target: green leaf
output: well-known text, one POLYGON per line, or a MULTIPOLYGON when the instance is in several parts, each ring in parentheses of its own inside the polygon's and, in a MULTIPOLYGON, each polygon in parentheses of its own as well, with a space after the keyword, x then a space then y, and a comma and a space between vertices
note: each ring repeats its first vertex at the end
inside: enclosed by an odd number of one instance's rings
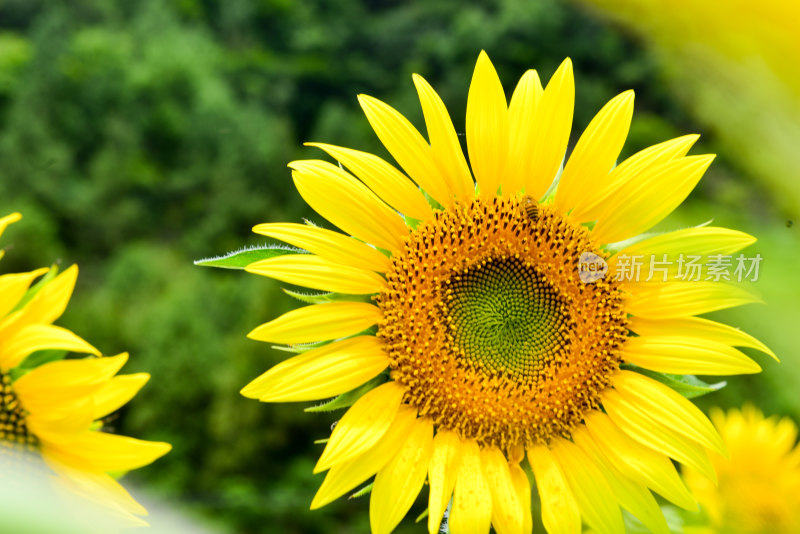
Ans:
POLYGON ((254 262, 279 256, 291 254, 308 254, 306 250, 280 245, 267 245, 265 246, 256 246, 244 248, 227 254, 222 256, 197 260, 193 263, 199 266, 214 267, 230 269, 243 269, 254 262))
POLYGON ((25 369, 33 369, 43 364, 64 359, 68 355, 68 351, 54 350, 44 350, 36 351, 27 356, 18 367, 25 369))
POLYGON ((623 368, 629 369, 654 379, 666 385, 688 399, 696 398, 721 389, 727 385, 727 382, 723 381, 712 384, 707 383, 693 375, 682 375, 662 373, 644 369, 640 367, 630 364, 623 364, 623 368))
POLYGON ((307 408, 303 411, 312 413, 323 412, 328 412, 348 407, 355 403, 356 401, 369 391, 388 380, 388 373, 383 373, 359 387, 348 392, 342 394, 323 404, 307 408))
POLYGON ((348 499, 352 499, 360 497, 365 495, 371 493, 372 488, 374 483, 370 483, 364 487, 349 496, 348 499))
POLYGON ((351 302, 368 302, 372 299, 370 295, 353 295, 329 292, 327 293, 307 293, 281 288, 286 294, 302 302, 309 304, 321 304, 325 303, 346 301, 351 302))

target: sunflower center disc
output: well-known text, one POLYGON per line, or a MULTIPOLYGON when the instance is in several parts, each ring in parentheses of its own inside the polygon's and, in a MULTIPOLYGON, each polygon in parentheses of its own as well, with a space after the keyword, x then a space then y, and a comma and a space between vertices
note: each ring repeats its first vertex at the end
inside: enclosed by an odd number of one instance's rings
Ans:
POLYGON ((602 279, 588 285, 579 279, 578 260, 583 252, 601 254, 587 229, 568 220, 548 206, 540 204, 536 211, 527 209, 521 199, 495 199, 489 202, 479 199, 436 212, 433 219, 419 224, 410 234, 404 249, 393 256, 385 290, 376 298, 384 316, 377 331, 389 356, 392 378, 406 389, 405 401, 417 408, 420 417, 430 417, 438 427, 455 431, 464 438, 504 448, 548 442, 555 436, 569 436, 584 414, 600 407, 600 393, 609 386, 621 360, 619 350, 628 333, 623 300, 615 281, 602 279))
POLYGON ((36 436, 30 433, 26 424, 25 412, 19 404, 17 397, 11 385, 11 379, 9 375, 0 371, 0 470, 6 465, 11 465, 26 457, 29 452, 34 450, 38 443, 36 436))

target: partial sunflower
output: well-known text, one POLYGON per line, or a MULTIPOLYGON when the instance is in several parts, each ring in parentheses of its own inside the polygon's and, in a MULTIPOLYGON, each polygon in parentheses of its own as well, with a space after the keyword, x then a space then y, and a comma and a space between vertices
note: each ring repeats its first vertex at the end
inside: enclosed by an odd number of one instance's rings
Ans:
POLYGON ((790 418, 765 417, 760 410, 748 405, 739 410, 734 408, 726 413, 718 409, 711 410, 711 419, 728 446, 730 458, 713 457, 713 463, 719 477, 719 484, 715 486, 693 470, 684 471, 684 479, 700 503, 704 526, 685 527, 686 534, 792 534, 800 532, 800 450, 797 446, 798 427, 790 418))
MULTIPOLYGON (((24 273, 0 275, 0 476, 12 468, 15 473, 24 472, 25 463, 32 470, 48 469, 58 475, 59 485, 92 500, 129 523, 145 523, 135 516, 146 515, 146 511, 109 474, 123 472, 149 464, 169 451, 171 446, 165 443, 143 441, 102 431, 104 419, 128 402, 150 378, 146 373, 115 376, 128 359, 127 353, 103 358, 97 349, 70 331, 51 324, 62 315, 72 294, 78 272, 76 265, 57 275, 46 268, 24 273), (66 351, 91 355, 78 359, 60 359, 66 351), (39 465, 37 458, 43 459, 45 464, 39 465), (32 287, 32 283, 41 277, 40 281, 32 287)), ((0 219, 0 235, 11 222, 21 219, 16 213, 0 219)))
POLYGON ((314 472, 329 470, 311 506, 321 507, 375 476, 370 499, 371 531, 389 533, 402 519, 428 480, 428 531, 437 533, 449 503, 449 530, 454 534, 489 532, 490 524, 501 534, 531 532, 531 486, 522 463, 527 455, 540 497, 543 523, 549 533, 580 533, 582 521, 598 533, 624 532, 621 506, 642 520, 655 533, 667 532, 667 526, 651 489, 683 508, 695 509, 696 503, 670 460, 674 459, 712 479, 716 478, 707 450, 725 454, 725 444, 706 417, 682 395, 642 372, 715 375, 759 372, 760 367, 733 346, 768 348, 737 329, 694 316, 758 300, 736 286, 707 281, 627 282, 608 276, 587 284, 579 277, 579 260, 585 252, 616 265, 612 250, 629 254, 729 254, 755 242, 750 235, 708 225, 630 241, 627 247, 607 245, 631 239, 661 221, 690 193, 714 157, 686 155, 698 136, 685 136, 642 150, 615 167, 632 118, 633 92, 628 90, 607 103, 590 123, 561 170, 570 133, 574 101, 572 66, 566 59, 543 90, 535 70, 524 73, 509 102, 488 56, 481 52, 470 85, 466 114, 467 165, 455 128, 439 96, 423 78, 414 76, 427 128, 428 141, 400 113, 377 99, 362 95, 358 99, 379 139, 406 174, 375 155, 337 146, 314 143, 340 164, 311 160, 291 162, 293 180, 305 202, 344 233, 307 225, 279 223, 257 225, 253 231, 304 249, 251 263, 245 270, 289 283, 332 293, 324 297, 300 296, 310 302, 329 300, 290 312, 251 331, 253 340, 294 345, 303 353, 273 367, 242 390, 243 395, 267 402, 310 401, 352 392, 336 402, 340 406, 361 395, 336 424, 314 472))

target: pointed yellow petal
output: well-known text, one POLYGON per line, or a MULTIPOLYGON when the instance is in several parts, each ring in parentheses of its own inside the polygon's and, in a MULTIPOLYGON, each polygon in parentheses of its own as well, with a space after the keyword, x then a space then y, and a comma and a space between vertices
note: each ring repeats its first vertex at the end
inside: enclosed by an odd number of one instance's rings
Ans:
POLYGON ((574 496, 583 517, 591 528, 599 532, 624 534, 625 530, 620 510, 616 500, 612 498, 612 490, 606 481, 597 465, 573 443, 562 439, 556 439, 551 445, 551 450, 556 461, 559 465, 566 481, 574 496))
POLYGON ((560 179, 554 202, 555 208, 564 213, 574 208, 579 209, 590 202, 591 197, 586 195, 586 191, 597 187, 597 183, 602 183, 615 164, 627 137, 633 113, 634 92, 629 90, 610 100, 592 120, 578 141, 568 160, 560 179))
POLYGON ((360 179, 379 197, 390 206, 405 215, 420 220, 428 220, 432 218, 432 210, 427 201, 416 185, 411 182, 407 177, 386 161, 372 154, 343 147, 319 143, 305 143, 309 146, 315 146, 325 151, 349 169, 356 176, 360 179))
POLYGON ((620 505, 640 520, 652 533, 661 534, 669 534, 669 528, 665 518, 656 500, 646 487, 632 480, 619 471, 600 454, 597 446, 585 428, 577 428, 572 433, 573 441, 596 465, 611 488, 620 505))
POLYGON ((479 447, 474 440, 468 440, 461 443, 460 461, 456 477, 451 511, 448 526, 451 534, 487 534, 491 525, 492 505, 492 498, 489 486, 483 474, 479 447))
POLYGON ((381 291, 385 284, 385 280, 379 275, 373 272, 335 263, 314 255, 297 254, 280 256, 259 261, 248 265, 245 270, 251 273, 262 275, 292 284, 319 290, 351 294, 372 294, 381 291))
POLYGON ((423 486, 426 476, 428 462, 431 454, 433 434, 433 425, 430 419, 424 418, 418 420, 399 451, 390 462, 377 473, 370 498, 370 523, 372 534, 389 534, 399 523, 411 507, 423 486))
POLYGON ((574 207, 570 214, 571 218, 581 223, 596 220, 603 209, 607 197, 623 187, 638 175, 650 167, 684 156, 700 136, 693 134, 684 136, 654 145, 638 152, 625 160, 612 170, 604 180, 585 191, 585 200, 581 202, 579 206, 574 207))
POLYGON ((461 448, 461 440, 455 432, 444 430, 440 430, 433 439, 433 448, 428 468, 428 476, 430 488, 429 493, 429 503, 428 528, 429 534, 438 534, 444 512, 452 496, 459 465, 459 455, 461 448))
POLYGON ((336 425, 313 472, 318 473, 363 453, 374 445, 386 432, 399 409, 405 390, 395 382, 391 381, 375 388, 364 395, 349 408, 342 418, 336 425))
POLYGON ((648 415, 642 413, 637 406, 633 405, 618 392, 614 390, 607 390, 603 396, 603 406, 614 423, 629 436, 646 446, 667 455, 676 460, 700 472, 709 479, 716 481, 716 474, 707 454, 702 447, 651 419, 648 415))
POLYGON ((649 487, 682 508, 692 511, 697 509, 696 502, 683 483, 672 462, 664 455, 632 439, 618 428, 606 414, 594 411, 585 418, 587 428, 592 437, 597 448, 608 461, 621 472, 642 484, 649 487))
POLYGON ((728 454, 723 440, 707 417, 693 404, 684 397, 664 384, 635 372, 622 370, 614 376, 614 388, 632 405, 636 406, 639 411, 647 414, 653 419, 675 431, 724 456, 728 454))
POLYGON ((634 177, 605 200, 603 209, 598 215, 598 221, 592 232, 594 239, 601 243, 610 243, 620 241, 648 230, 672 212, 689 195, 713 160, 713 155, 685 157, 650 167, 634 177))
POLYGON ((554 456, 547 446, 539 445, 527 450, 528 458, 533 471, 541 503, 542 521, 548 534, 581 534, 581 518, 578 505, 554 456))
POLYGON ((354 389, 378 375, 388 366, 389 360, 377 338, 373 336, 361 336, 328 344, 293 357, 276 365, 242 389, 241 394, 249 398, 256 398, 263 402, 296 402, 322 399, 335 396, 354 389))
POLYGON ((752 236, 743 232, 726 228, 707 226, 702 226, 674 231, 656 235, 635 243, 623 249, 620 253, 630 255, 659 255, 663 254, 674 255, 684 254, 691 255, 732 254, 754 243, 756 239, 752 236))
POLYGON ((2 300, 0 300, 0 318, 4 317, 15 307, 25 294, 33 280, 50 270, 44 267, 35 271, 24 273, 16 273, 0 276, 0 295, 2 295, 2 300))
POLYGON ((145 441, 124 436, 108 434, 103 432, 87 431, 65 444, 49 442, 43 445, 46 449, 48 455, 63 463, 90 471, 100 472, 132 470, 150 464, 171 450, 171 445, 166 443, 145 441))
POLYGON ((536 128, 534 121, 534 113, 543 93, 543 89, 538 74, 535 70, 528 70, 521 78, 512 96, 509 106, 508 114, 509 118, 509 150, 508 161, 505 172, 506 193, 511 194, 520 191, 525 187, 527 178, 532 173, 533 163, 531 157, 536 128))
POLYGON ((99 419, 117 410, 131 400, 146 383, 149 379, 150 375, 146 373, 136 373, 138 374, 124 375, 114 377, 107 382, 96 392, 92 396, 94 406, 93 419, 99 419))
POLYGON ((396 416, 385 433, 375 445, 363 453, 349 460, 333 466, 328 472, 311 504, 311 510, 316 509, 326 505, 357 486, 376 473, 396 455, 416 424, 416 410, 407 406, 401 406, 396 416))
POLYGON ((628 338, 623 346, 622 355, 623 359, 641 367, 660 372, 678 374, 722 375, 749 374, 761 372, 761 368, 758 364, 738 350, 722 343, 701 338, 676 336, 643 336, 628 338))
POLYGON ((9 215, 0 218, 0 235, 2 235, 6 228, 11 224, 20 220, 22 217, 20 213, 15 212, 9 215))
POLYGON ((410 122, 401 114, 383 102, 367 95, 359 95, 358 99, 367 118, 382 143, 398 163, 415 182, 426 192, 443 206, 449 206, 452 202, 455 192, 449 189, 435 160, 432 149, 410 122))
POLYGON ((734 327, 699 317, 688 317, 658 320, 654 320, 637 317, 630 317, 628 328, 640 336, 680 336, 701 338, 731 346, 747 347, 756 349, 769 355, 777 361, 777 356, 764 344, 754 337, 734 327))
POLYGON ((267 223, 257 225, 252 229, 256 233, 268 236, 285 242, 308 251, 314 254, 334 262, 366 270, 385 272, 390 268, 390 261, 387 256, 370 246, 355 239, 337 232, 313 226, 293 223, 267 223))
POLYGON ((293 310, 268 323, 261 325, 247 335, 251 339, 273 343, 290 344, 300 344, 347 337, 361 332, 380 321, 382 314, 379 308, 369 303, 351 302, 333 302, 331 303, 319 304, 293 310))
POLYGON ((485 477, 490 489, 492 504, 492 524, 498 534, 521 534, 523 527, 523 512, 512 480, 508 462, 503 453, 495 447, 488 447, 481 450, 481 461, 485 477))
POLYGON ((47 324, 32 324, 22 328, 0 348, 0 366, 4 368, 14 367, 20 363, 30 354, 35 351, 52 349, 91 354, 100 357, 100 352, 90 344, 67 329, 47 324))
POLYGON ((535 129, 532 140, 529 145, 532 149, 530 156, 532 164, 530 172, 525 181, 525 189, 528 195, 540 200, 554 180, 563 161, 569 138, 573 118, 575 90, 571 59, 566 59, 558 69, 549 82, 535 108, 534 117, 530 127, 535 129))
POLYGON ((319 160, 302 160, 291 162, 288 166, 293 169, 292 176, 297 190, 307 203, 319 214, 344 231, 366 242, 387 250, 394 251, 399 250, 403 244, 403 237, 409 233, 401 216, 382 201, 362 183, 345 171, 330 163, 319 160))
POLYGON ((475 193, 474 182, 465 158, 456 132, 446 108, 440 97, 428 83, 421 76, 414 74, 413 78, 420 100, 434 157, 449 187, 455 194, 456 199, 466 200, 472 198, 475 193))
POLYGON ((485 199, 495 196, 502 185, 508 150, 508 141, 509 129, 507 103, 502 85, 496 72, 486 53, 481 50, 473 75, 468 95, 466 118, 466 130, 467 144, 470 161, 481 194, 485 199))
POLYGON ((28 324, 35 323, 49 324, 59 318, 63 313, 70 299, 77 279, 78 271, 78 265, 74 265, 65 270, 42 288, 21 311, 21 317, 9 328, 3 328, 2 336, 7 339, 12 332, 28 324))
POLYGON ((53 469, 64 478, 58 481, 67 486, 70 490, 106 507, 110 506, 128 513, 147 516, 147 512, 122 486, 106 473, 95 473, 73 468, 48 458, 53 469))
POLYGON ((760 299, 742 288, 734 285, 707 281, 673 281, 641 284, 627 300, 626 307, 631 315, 652 319, 666 319, 697 315, 750 303, 760 302, 760 299))
POLYGON ((522 527, 521 532, 524 534, 532 534, 532 528, 531 491, 531 485, 526 474, 520 466, 518 462, 510 461, 509 466, 511 480, 521 508, 522 518, 522 527))

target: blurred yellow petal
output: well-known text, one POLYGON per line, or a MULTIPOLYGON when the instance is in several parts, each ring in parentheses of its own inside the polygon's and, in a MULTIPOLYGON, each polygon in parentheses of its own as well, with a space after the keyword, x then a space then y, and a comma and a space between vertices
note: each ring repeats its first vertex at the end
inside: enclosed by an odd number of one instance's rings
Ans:
POLYGON ((256 225, 252 230, 256 233, 268 236, 285 242, 308 251, 330 261, 362 269, 383 272, 387 271, 390 267, 390 261, 388 257, 374 248, 355 239, 337 232, 313 226, 293 223, 268 223, 256 225))
POLYGON ((405 390, 395 382, 389 382, 375 388, 367 393, 351 406, 334 428, 323 452, 314 469, 314 474, 328 469, 334 465, 342 463, 364 452, 373 446, 386 432, 399 409, 405 390))
POLYGON ((521 532, 525 534, 531 534, 533 526, 531 504, 531 485, 526 474, 520 466, 518 462, 511 461, 509 464, 509 469, 512 483, 518 499, 522 515, 522 527, 521 532))
POLYGON ((0 294, 3 298, 0 301, 0 318, 5 317, 19 302, 25 294, 33 280, 45 273, 50 269, 43 268, 31 272, 7 274, 0 276, 0 294))
POLYGON ((352 294, 371 294, 380 292, 385 285, 385 280, 379 275, 373 272, 335 263, 314 255, 297 254, 280 256, 259 261, 249 265, 244 269, 248 272, 276 279, 287 283, 324 291, 352 294))
POLYGON ((5 230, 9 225, 21 220, 22 217, 20 213, 15 212, 0 218, 0 235, 2 235, 5 230))
POLYGON ((315 146, 325 151, 346 167, 356 176, 360 179, 379 197, 390 206, 405 215, 420 220, 429 220, 433 215, 430 205, 416 185, 407 177, 390 164, 379 157, 369 153, 322 143, 307 143, 308 146, 315 146))
POLYGON ((259 326, 248 334, 249 339, 282 344, 295 344, 308 343, 350 336, 361 332, 380 321, 382 314, 379 308, 369 303, 351 302, 333 302, 304 307, 290 311, 274 320, 259 326))
POLYGON ((76 492, 102 505, 114 507, 127 513, 146 516, 148 514, 145 508, 135 501, 131 496, 122 486, 106 473, 88 472, 84 470, 76 469, 62 463, 56 462, 51 460, 50 464, 57 473, 63 477, 60 481, 72 491, 76 492))
POLYGON ((528 450, 528 458, 531 465, 540 499, 543 525, 548 534, 581 534, 581 518, 578 505, 568 485, 560 466, 553 454, 547 446, 539 445, 528 450))
POLYGON ((671 281, 643 284, 637 286, 635 292, 627 299, 626 308, 631 315, 652 319, 666 319, 697 315, 750 303, 760 302, 759 298, 742 288, 729 284, 706 281, 671 281))
POLYGON ((87 431, 64 444, 49 442, 43 445, 44 451, 49 457, 75 467, 89 471, 101 472, 110 471, 126 471, 148 465, 171 450, 171 446, 166 443, 139 440, 131 437, 108 434, 103 432, 87 431))
POLYGON ((449 189, 446 181, 442 179, 442 174, 436 161, 431 147, 408 120, 401 114, 383 102, 367 95, 358 95, 359 102, 369 122, 384 146, 404 170, 422 189, 443 206, 451 205, 452 199, 456 192, 449 189))
POLYGON ((16 366, 20 363, 31 353, 41 350, 60 350, 91 354, 99 356, 100 352, 90 344, 67 329, 47 324, 31 324, 24 327, 13 336, 0 346, 0 368, 11 368, 16 366))
POLYGON ((492 497, 489 486, 483 473, 480 450, 474 439, 461 442, 460 459, 454 489, 454 494, 448 526, 451 534, 487 534, 490 528, 492 512, 492 497))
POLYGON ((420 100, 434 157, 456 199, 466 200, 474 196, 475 190, 473 179, 454 127, 446 108, 440 97, 430 85, 421 76, 414 74, 413 78, 420 100))
POLYGON ((565 214, 573 208, 579 209, 590 201, 590 197, 585 192, 594 188, 597 183, 602 183, 616 163, 628 134, 633 113, 634 92, 629 90, 610 100, 592 120, 578 141, 565 166, 559 182, 554 201, 555 208, 565 214))
POLYGON ((738 350, 722 343, 701 338, 673 336, 642 336, 629 338, 624 345, 622 351, 623 359, 641 367, 660 372, 678 374, 722 375, 749 374, 761 372, 761 368, 758 364, 738 350))
POLYGON ((511 98, 508 111, 509 121, 509 153, 505 173, 506 194, 512 194, 521 190, 525 187, 527 178, 533 171, 533 161, 531 157, 534 149, 535 133, 534 113, 543 93, 543 89, 538 74, 535 70, 528 70, 521 78, 511 98))
POLYGON ((498 534, 522 534, 524 519, 520 503, 512 480, 508 462, 503 453, 497 447, 486 447, 481 450, 481 461, 485 478, 490 488, 492 504, 492 524, 498 534))
POLYGON ((482 197, 490 198, 496 195, 500 186, 504 185, 504 174, 508 149, 509 128, 507 103, 501 82, 490 60, 485 52, 481 51, 475 67, 468 95, 466 118, 466 133, 469 158, 482 197))
POLYGON ((429 493, 429 503, 428 528, 429 534, 438 534, 443 515, 452 495, 460 460, 461 440, 455 432, 440 429, 433 439, 432 452, 428 467, 429 493))
POLYGON ((409 233, 401 216, 382 201, 362 183, 345 171, 330 163, 318 160, 293 161, 289 165, 293 170, 292 175, 296 188, 305 201, 319 214, 344 231, 366 242, 387 250, 396 251, 402 248, 403 237, 409 233))
POLYGON ((99 419, 117 410, 130 401, 149 380, 150 375, 146 373, 137 373, 128 375, 115 376, 107 382, 92 395, 92 399, 94 407, 93 419, 99 419))
POLYGON ((288 359, 276 365, 242 389, 241 394, 246 397, 258 399, 263 402, 296 402, 322 399, 335 396, 354 389, 380 374, 389 365, 389 360, 377 338, 373 336, 361 336, 328 344, 288 359))
POLYGON ((372 534, 389 534, 399 523, 411 507, 421 490, 426 478, 428 462, 431 454, 433 434, 433 424, 429 418, 417 420, 397 454, 377 473, 371 494, 370 505, 370 523, 372 534))
POLYGON ((535 108, 533 121, 530 125, 535 131, 529 145, 532 150, 530 154, 531 162, 530 172, 527 176, 525 182, 526 193, 536 199, 540 199, 548 189, 554 180, 563 161, 569 138, 573 118, 575 90, 571 59, 566 59, 557 70, 547 85, 535 108))

